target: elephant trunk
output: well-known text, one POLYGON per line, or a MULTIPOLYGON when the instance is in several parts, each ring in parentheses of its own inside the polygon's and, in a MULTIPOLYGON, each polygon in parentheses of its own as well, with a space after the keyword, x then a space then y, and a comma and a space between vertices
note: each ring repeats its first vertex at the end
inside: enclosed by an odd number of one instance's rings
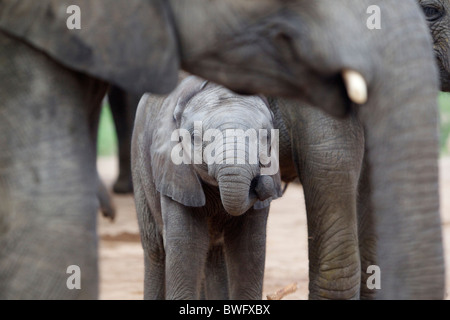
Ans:
POLYGON ((231 215, 238 216, 243 214, 258 200, 252 184, 252 180, 253 175, 250 169, 243 165, 238 167, 235 165, 231 166, 227 165, 221 165, 217 172, 216 178, 218 182, 222 204, 227 212, 231 215))
MULTIPOLYGON (((271 198, 275 199, 281 196, 280 187, 272 176, 261 176, 259 162, 255 163, 250 162, 252 158, 249 154, 250 148, 244 143, 234 143, 234 139, 224 141, 223 152, 216 154, 215 164, 209 166, 210 175, 215 177, 219 187, 222 204, 227 212, 233 216, 238 216, 243 214, 247 211, 254 205, 256 201, 263 201, 271 198)), ((222 130, 230 129, 223 126, 222 130)))
POLYGON ((369 185, 373 191, 371 200, 377 245, 376 250, 377 259, 372 263, 379 266, 381 273, 381 289, 377 293, 378 298, 387 299, 420 299, 425 298, 440 299, 444 297, 445 277, 439 207, 438 161, 438 116, 436 99, 438 86, 436 69, 431 50, 420 50, 431 46, 423 35, 417 36, 415 32, 402 42, 389 65, 402 67, 386 68, 378 73, 378 79, 371 86, 371 102, 359 108, 359 112, 366 129, 366 147, 371 180, 369 185))

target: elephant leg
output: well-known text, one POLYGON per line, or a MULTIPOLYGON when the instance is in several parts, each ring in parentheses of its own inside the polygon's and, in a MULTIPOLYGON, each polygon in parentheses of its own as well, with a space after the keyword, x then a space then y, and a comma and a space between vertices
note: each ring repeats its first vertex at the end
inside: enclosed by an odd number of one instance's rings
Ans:
MULTIPOLYGON (((136 210, 138 218, 142 244, 144 252, 144 300, 163 300, 165 297, 165 255, 163 241, 162 237, 150 208, 148 204, 148 200, 145 193, 144 186, 138 174, 133 177, 134 183, 134 195, 136 210)), ((153 209, 157 210, 161 208, 154 207, 153 209)))
POLYGON ((131 143, 136 111, 140 98, 138 95, 131 94, 115 86, 111 86, 108 94, 108 98, 116 129, 118 141, 119 171, 119 175, 113 187, 113 192, 121 194, 133 192, 131 165, 131 143))
MULTIPOLYGON (((111 196, 106 186, 101 179, 101 178, 97 170, 98 188, 97 195, 99 202, 101 212, 104 217, 114 221, 116 214, 116 210, 111 196)), ((93 151, 95 153, 97 153, 98 138, 98 131, 100 118, 101 106, 101 102, 103 99, 103 90, 97 93, 95 100, 99 102, 98 106, 91 107, 88 116, 88 123, 90 132, 93 151)))
POLYGON ((110 219, 112 221, 114 221, 116 214, 116 210, 111 197, 109 193, 107 188, 101 180, 99 176, 98 179, 98 187, 97 196, 99 201, 100 209, 102 213, 103 217, 110 219))
POLYGON ((145 249, 144 258, 144 300, 165 300, 165 270, 164 251, 159 246, 149 243, 149 247, 145 249))
POLYGON ((201 288, 209 245, 209 241, 208 224, 206 220, 206 215, 194 209, 185 206, 161 194, 161 207, 164 226, 164 244, 166 256, 166 299, 173 300, 200 300, 201 288))
POLYGON ((360 287, 360 263, 358 241, 356 207, 357 187, 362 164, 364 147, 363 132, 362 128, 354 116, 341 120, 334 119, 318 110, 307 107, 301 107, 298 112, 301 116, 302 125, 293 128, 293 149, 294 159, 298 166, 299 176, 303 186, 307 213, 309 248, 309 274, 310 278, 309 295, 311 299, 358 299, 360 287))
POLYGON ((235 300, 262 300, 262 294, 265 262, 266 240, 266 231, 269 208, 259 209, 259 210, 252 208, 243 215, 239 217, 234 217, 225 228, 224 241, 226 262, 228 271, 230 299, 235 300))
POLYGON ((224 254, 224 250, 223 245, 220 244, 212 246, 209 250, 206 264, 204 286, 205 294, 205 298, 209 300, 229 300, 227 268, 224 254))
POLYGON ((373 208, 371 204, 370 169, 367 159, 365 157, 359 185, 358 200, 358 222, 359 242, 361 265, 361 299, 374 299, 376 296, 376 288, 368 285, 369 278, 372 274, 368 268, 373 265, 377 265, 376 258, 377 237, 374 227, 373 218, 373 208))
POLYGON ((0 32, 0 77, 3 81, 0 87, 0 233, 0 299, 98 299, 98 265, 97 212, 98 208, 96 164, 88 124, 88 115, 99 103, 97 97, 105 94, 106 88, 105 84, 64 68, 45 55, 22 43, 0 32))

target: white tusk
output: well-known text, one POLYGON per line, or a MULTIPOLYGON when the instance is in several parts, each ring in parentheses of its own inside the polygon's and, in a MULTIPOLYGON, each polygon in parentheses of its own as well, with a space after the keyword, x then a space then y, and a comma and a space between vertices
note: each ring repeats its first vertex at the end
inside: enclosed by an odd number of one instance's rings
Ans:
POLYGON ((365 104, 368 99, 368 93, 367 86, 366 82, 364 78, 360 73, 353 70, 347 69, 342 70, 342 76, 344 81, 348 96, 349 96, 350 100, 357 104, 365 104))

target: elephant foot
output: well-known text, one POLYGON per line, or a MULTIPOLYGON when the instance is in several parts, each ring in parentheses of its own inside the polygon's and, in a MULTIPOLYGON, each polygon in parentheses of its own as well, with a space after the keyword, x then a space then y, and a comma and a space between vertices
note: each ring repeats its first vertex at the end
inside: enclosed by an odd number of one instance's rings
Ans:
POLYGON ((116 210, 114 206, 111 201, 103 202, 105 201, 100 201, 100 210, 104 218, 114 221, 116 216, 116 210))
POLYGON ((117 194, 129 194, 133 193, 133 186, 131 178, 123 178, 119 177, 113 186, 113 192, 117 194))
POLYGON ((100 210, 103 216, 104 217, 111 220, 113 222, 116 216, 116 210, 111 196, 106 187, 101 180, 99 183, 99 187, 97 193, 98 201, 99 199, 100 210))

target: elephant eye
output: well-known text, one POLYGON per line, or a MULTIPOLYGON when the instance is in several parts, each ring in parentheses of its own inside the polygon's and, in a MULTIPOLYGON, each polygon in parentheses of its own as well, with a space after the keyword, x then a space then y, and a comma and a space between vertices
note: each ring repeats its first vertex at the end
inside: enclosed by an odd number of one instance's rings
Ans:
POLYGON ((427 6, 422 8, 428 21, 431 22, 437 21, 439 19, 443 16, 443 13, 439 8, 431 6, 427 6))

